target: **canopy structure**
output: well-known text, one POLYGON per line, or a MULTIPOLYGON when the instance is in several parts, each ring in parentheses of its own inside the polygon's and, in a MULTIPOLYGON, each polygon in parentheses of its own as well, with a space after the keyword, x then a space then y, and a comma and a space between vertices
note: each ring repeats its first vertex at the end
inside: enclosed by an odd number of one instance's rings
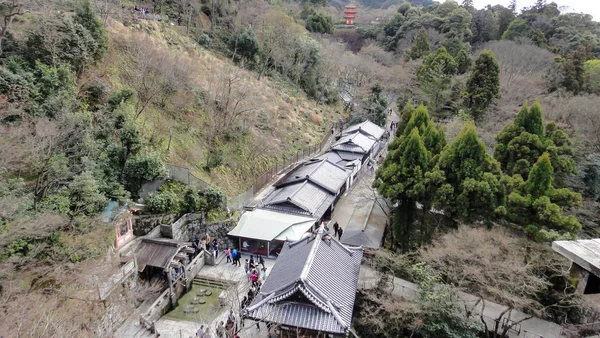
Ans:
POLYGON ((598 239, 562 241, 554 241, 552 244, 552 248, 557 252, 567 258, 594 275, 600 278, 600 238, 598 239))
POLYGON ((283 213, 262 209, 256 209, 243 213, 236 227, 227 234, 230 236, 248 238, 265 241, 269 241, 278 240, 282 241, 289 240, 299 240, 303 234, 310 229, 312 225, 316 222, 313 218, 304 216, 283 213))
POLYGON ((173 261, 180 261, 181 259, 178 255, 181 251, 185 254, 180 256, 184 258, 186 257, 185 253, 194 250, 189 247, 190 243, 161 239, 148 239, 144 238, 141 243, 136 252, 138 271, 141 272, 148 266, 162 269, 166 271, 173 261))

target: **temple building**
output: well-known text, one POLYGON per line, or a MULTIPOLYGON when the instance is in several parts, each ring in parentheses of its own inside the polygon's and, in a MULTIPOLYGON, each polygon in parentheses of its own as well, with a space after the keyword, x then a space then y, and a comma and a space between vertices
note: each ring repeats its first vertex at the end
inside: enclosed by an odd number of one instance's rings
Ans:
POLYGON ((303 336, 314 338, 337 337, 346 337, 350 330, 358 280, 363 251, 362 247, 348 247, 339 242, 321 226, 317 231, 305 234, 302 239, 292 242, 286 242, 280 255, 256 297, 243 313, 244 318, 264 322, 277 332, 277 336, 282 338, 303 336))

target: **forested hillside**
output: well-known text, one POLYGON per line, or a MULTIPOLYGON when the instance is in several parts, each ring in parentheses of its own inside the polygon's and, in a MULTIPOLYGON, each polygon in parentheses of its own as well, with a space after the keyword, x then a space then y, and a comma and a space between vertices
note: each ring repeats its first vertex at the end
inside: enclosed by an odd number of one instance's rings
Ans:
POLYGON ((366 260, 375 268, 418 283, 426 292, 421 303, 409 304, 389 298, 380 289, 360 295, 356 325, 360 337, 475 337, 482 328, 461 316, 451 290, 462 290, 557 323, 575 325, 587 322, 594 312, 575 292, 567 263, 550 249, 551 240, 600 237, 600 36, 600 24, 587 14, 562 13, 555 3, 540 0, 530 9, 496 5, 477 10, 471 1, 358 1, 356 26, 344 26, 343 7, 348 1, 272 1, 168 0, 142 1, 94 0, 0 0, 0 159, 0 335, 50 337, 108 337, 119 323, 116 312, 130 313, 147 295, 128 293, 118 307, 106 307, 96 299, 98 281, 110 274, 114 227, 98 217, 110 201, 147 203, 149 214, 203 212, 218 220, 226 215, 220 200, 246 190, 262 173, 287 156, 319 142, 334 122, 372 121, 390 130, 386 122, 389 106, 401 117, 394 139, 376 173, 374 188, 393 205, 384 250, 369 254, 366 260), (167 176, 167 164, 186 166, 192 173, 215 187, 205 191, 170 182, 146 199, 139 199, 142 184, 167 176))

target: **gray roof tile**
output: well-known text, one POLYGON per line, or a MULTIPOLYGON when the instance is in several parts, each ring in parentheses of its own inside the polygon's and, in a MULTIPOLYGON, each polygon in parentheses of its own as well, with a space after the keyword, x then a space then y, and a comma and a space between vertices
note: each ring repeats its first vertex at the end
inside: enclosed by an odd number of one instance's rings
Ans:
POLYGON ((350 134, 358 131, 367 136, 373 137, 374 139, 378 140, 382 137, 385 132, 385 130, 372 122, 367 120, 363 122, 349 127, 342 131, 342 135, 346 134, 350 134))
POLYGON ((302 211, 307 212, 304 214, 312 216, 316 219, 320 219, 327 210, 333 203, 335 196, 324 189, 308 181, 291 184, 274 190, 263 199, 263 207, 274 210, 290 211, 294 213, 303 214, 302 211), (293 206, 297 207, 298 211, 293 211, 293 206))
POLYGON ((334 194, 336 194, 341 189, 350 173, 343 168, 327 160, 312 159, 306 162, 294 169, 279 181, 276 185, 278 188, 289 184, 308 180, 325 189, 334 194))
POLYGON ((344 333, 350 327, 363 248, 346 247, 322 229, 317 233, 296 242, 287 242, 259 294, 246 310, 246 316, 256 319, 279 323, 286 325, 333 333, 344 333))
POLYGON ((377 139, 365 135, 357 131, 350 134, 344 135, 337 141, 332 145, 332 149, 337 150, 353 152, 360 153, 368 153, 373 146, 377 143, 377 139))

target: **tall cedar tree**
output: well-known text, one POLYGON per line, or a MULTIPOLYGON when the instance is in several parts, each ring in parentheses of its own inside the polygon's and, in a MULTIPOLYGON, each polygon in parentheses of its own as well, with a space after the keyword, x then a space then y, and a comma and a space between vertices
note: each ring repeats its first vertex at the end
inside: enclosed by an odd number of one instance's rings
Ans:
POLYGON ((421 27, 418 34, 415 39, 411 48, 409 52, 409 57, 412 61, 423 57, 429 54, 430 50, 430 45, 427 32, 425 28, 421 27))
POLYGON ((562 207, 572 207, 581 205, 581 195, 565 188, 557 189, 553 187, 553 179, 554 171, 551 162, 551 155, 545 151, 539 158, 529 173, 529 178, 524 182, 518 175, 510 179, 513 191, 508 198, 508 219, 514 222, 537 230, 545 228, 573 233, 581 231, 581 225, 573 215, 566 216, 562 215, 562 207))
POLYGON ((464 128, 451 144, 442 151, 436 166, 432 171, 426 174, 427 182, 435 186, 435 206, 446 211, 449 215, 473 219, 481 218, 488 219, 505 204, 505 190, 501 182, 501 176, 500 165, 487 152, 484 144, 480 139, 473 123, 470 121, 465 123, 464 128))
POLYGON ((475 119, 479 118, 487 109, 494 98, 498 96, 499 90, 499 66, 492 51, 484 50, 476 60, 470 77, 467 82, 464 104, 470 111, 472 115, 475 119))
POLYGON ((388 153, 377 175, 376 183, 378 190, 384 197, 389 198, 398 203, 398 207, 395 211, 392 227, 395 245, 399 245, 402 251, 406 251, 410 249, 416 235, 424 230, 414 228, 417 211, 416 205, 417 201, 425 205, 424 210, 429 210, 431 197, 428 193, 424 176, 432 164, 432 158, 436 156, 445 145, 445 137, 442 131, 436 129, 428 114, 426 107, 422 105, 415 109, 410 101, 405 108, 403 117, 410 117, 403 130, 399 132, 388 153))
POLYGON ((555 173, 561 175, 575 172, 575 164, 572 157, 573 153, 569 136, 563 131, 557 128, 553 122, 548 123, 544 129, 542 112, 539 103, 535 102, 530 109, 525 102, 516 117, 514 123, 506 125, 501 132, 497 135, 494 156, 500 163, 503 170, 510 176, 517 174, 521 175, 523 179, 527 180, 530 170, 541 155, 545 152, 549 153, 555 173))
POLYGON ((463 74, 467 72, 471 66, 471 60, 469 55, 466 49, 462 48, 458 53, 455 59, 457 63, 458 67, 457 70, 458 74, 463 74))

